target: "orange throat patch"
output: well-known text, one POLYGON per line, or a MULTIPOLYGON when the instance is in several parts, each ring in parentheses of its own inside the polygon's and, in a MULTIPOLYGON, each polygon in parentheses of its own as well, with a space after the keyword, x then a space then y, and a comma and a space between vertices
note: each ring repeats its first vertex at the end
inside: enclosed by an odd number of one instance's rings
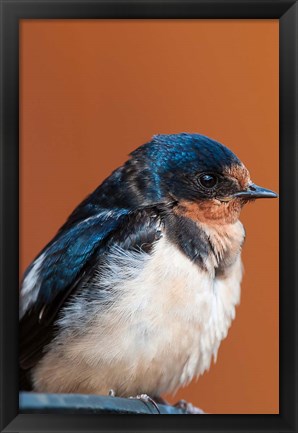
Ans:
POLYGON ((239 218, 241 210, 243 205, 243 201, 236 198, 228 202, 221 202, 216 199, 204 200, 196 202, 185 201, 181 201, 173 211, 178 215, 184 216, 191 219, 196 222, 206 223, 211 225, 224 224, 232 224, 236 222, 239 218))

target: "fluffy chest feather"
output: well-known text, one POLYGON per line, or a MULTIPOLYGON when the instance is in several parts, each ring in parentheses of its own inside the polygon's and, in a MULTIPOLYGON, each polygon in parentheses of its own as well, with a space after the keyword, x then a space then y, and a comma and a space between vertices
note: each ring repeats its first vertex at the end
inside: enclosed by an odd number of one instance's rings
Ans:
POLYGON ((104 269, 95 274, 93 281, 93 300, 83 294, 64 310, 59 322, 60 332, 52 344, 48 353, 41 362, 36 371, 35 378, 36 390, 42 381, 43 387, 47 376, 52 378, 48 381, 54 384, 52 368, 51 375, 47 374, 50 365, 59 365, 64 377, 62 391, 71 392, 88 392, 105 393, 112 387, 119 395, 133 395, 144 392, 153 395, 171 391, 188 382, 195 376, 204 372, 210 365, 212 356, 216 357, 217 351, 221 341, 227 334, 228 329, 235 314, 235 306, 239 302, 241 274, 240 246, 243 240, 238 238, 242 226, 232 228, 228 236, 219 242, 218 233, 210 233, 216 251, 206 259, 206 266, 203 270, 195 264, 172 243, 165 236, 157 242, 151 255, 137 252, 128 252, 118 249, 113 250, 104 269), (106 289, 106 297, 95 295, 97 283, 106 289), (225 261, 224 272, 215 273, 225 261), (68 345, 62 345, 67 333, 68 345), (233 260, 230 258, 233 249, 233 260))

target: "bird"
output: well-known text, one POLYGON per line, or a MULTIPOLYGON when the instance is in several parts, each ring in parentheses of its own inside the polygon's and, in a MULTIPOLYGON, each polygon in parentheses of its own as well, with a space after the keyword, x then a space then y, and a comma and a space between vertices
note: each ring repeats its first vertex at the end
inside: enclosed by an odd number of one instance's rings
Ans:
POLYGON ((21 283, 19 300, 20 348, 20 389, 51 393, 111 394, 122 397, 146 395, 157 399, 165 393, 172 393, 209 369, 212 359, 216 360, 221 341, 226 337, 240 300, 242 273, 241 251, 245 237, 245 230, 239 218, 244 205, 259 198, 276 198, 277 194, 253 183, 246 167, 230 149, 213 139, 201 134, 184 132, 175 134, 158 134, 130 154, 128 160, 111 175, 76 207, 54 237, 42 250, 28 267, 21 283))

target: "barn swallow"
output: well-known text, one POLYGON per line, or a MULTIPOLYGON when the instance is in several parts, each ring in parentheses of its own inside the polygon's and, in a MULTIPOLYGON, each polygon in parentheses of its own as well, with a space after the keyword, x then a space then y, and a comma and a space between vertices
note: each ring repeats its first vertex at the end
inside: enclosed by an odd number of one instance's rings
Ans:
POLYGON ((157 135, 131 153, 127 162, 115 171, 75 209, 55 236, 38 255, 25 272, 20 291, 20 354, 21 388, 40 392, 98 394, 107 394, 111 389, 119 396, 125 397, 143 394, 158 398, 161 394, 175 391, 209 368, 212 358, 216 358, 220 343, 226 336, 240 299, 240 287, 242 276, 241 250, 245 235, 239 216, 243 206, 254 199, 278 197, 273 191, 254 185, 244 164, 225 146, 203 135, 182 133, 170 135, 157 135))

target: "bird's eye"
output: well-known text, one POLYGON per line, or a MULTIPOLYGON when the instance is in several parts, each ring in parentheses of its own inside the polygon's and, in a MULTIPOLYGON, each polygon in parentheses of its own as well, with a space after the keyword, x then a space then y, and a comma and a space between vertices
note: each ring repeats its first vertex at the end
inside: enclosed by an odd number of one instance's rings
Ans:
POLYGON ((214 187, 217 184, 218 180, 216 176, 212 174, 204 174, 199 177, 199 183, 205 188, 210 189, 214 187))

